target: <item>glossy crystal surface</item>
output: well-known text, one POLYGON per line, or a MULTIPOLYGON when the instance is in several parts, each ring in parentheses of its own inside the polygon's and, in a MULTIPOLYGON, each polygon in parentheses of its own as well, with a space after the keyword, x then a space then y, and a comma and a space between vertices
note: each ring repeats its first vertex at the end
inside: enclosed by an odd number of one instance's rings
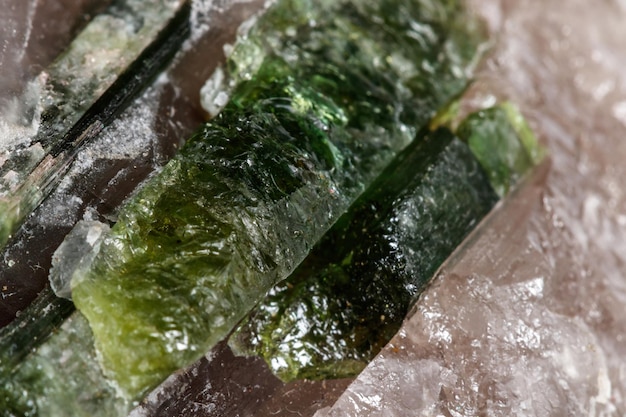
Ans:
POLYGON ((43 346, 29 356, 22 364, 9 374, 5 374, 6 369, 0 369, 0 415, 13 417, 56 416, 99 417, 121 416, 127 413, 129 404, 118 397, 113 387, 108 384, 98 364, 89 324, 81 314, 73 314, 43 346))
POLYGON ((324 237, 309 256, 289 278, 272 289, 267 297, 242 325, 235 337, 235 345, 264 356, 271 366, 283 379, 304 378, 339 378, 352 376, 362 369, 396 332, 410 305, 439 266, 498 199, 479 165, 467 146, 445 129, 426 135, 426 143, 411 147, 398 160, 324 237))
POLYGON ((466 118, 458 127, 458 135, 467 142, 473 153, 488 174, 490 182, 500 197, 505 196, 518 181, 535 165, 543 158, 544 152, 537 142, 526 123, 515 107, 509 103, 504 104, 479 111, 466 118))
MULTIPOLYGON (((4 114, 0 118, 0 223, 0 247, 4 246, 26 217, 42 202, 72 161, 72 153, 60 155, 55 150, 66 138, 73 127, 90 108, 158 35, 160 31, 181 7, 183 0, 116 0, 104 12, 97 15, 58 57, 25 88, 20 99, 0 110, 4 114)), ((68 148, 75 150, 82 142, 84 136, 77 138, 68 148)), ((85 128, 84 134, 102 127, 96 123, 85 128)))
POLYGON ((121 210, 119 218, 91 267, 74 273, 73 299, 90 323, 106 374, 124 394, 134 398, 175 370, 196 359, 231 330, 273 284, 287 277, 326 231, 440 107, 462 91, 467 83, 467 71, 477 52, 480 37, 475 24, 456 2, 387 1, 371 5, 367 2, 339 2, 328 5, 287 0, 277 3, 233 50, 228 70, 231 100, 217 118, 195 135, 166 167, 149 181, 121 210))
POLYGON ((503 1, 471 1, 488 20, 497 41, 489 61, 477 75, 473 89, 476 100, 504 97, 516 103, 551 154, 549 164, 542 164, 530 182, 507 199, 479 236, 450 262, 422 296, 419 307, 407 320, 402 330, 356 380, 329 412, 319 412, 316 416, 357 417, 423 415, 509 416, 626 416, 626 217, 626 194, 623 184, 626 168, 623 162, 626 153, 625 72, 626 6, 623 2, 593 3, 583 0, 568 2, 566 9, 560 1, 529 2, 503 1))
POLYGON ((458 128, 469 141, 464 144, 446 128, 425 133, 425 142, 417 141, 405 150, 321 240, 307 258, 289 278, 275 286, 239 327, 229 343, 239 352, 262 356, 277 375, 286 380, 306 378, 317 379, 350 377, 360 371, 396 333, 409 308, 443 262, 498 201, 497 186, 507 192, 535 166, 525 149, 530 150, 538 162, 543 151, 530 130, 517 128, 526 124, 513 105, 506 103, 468 115, 458 128))

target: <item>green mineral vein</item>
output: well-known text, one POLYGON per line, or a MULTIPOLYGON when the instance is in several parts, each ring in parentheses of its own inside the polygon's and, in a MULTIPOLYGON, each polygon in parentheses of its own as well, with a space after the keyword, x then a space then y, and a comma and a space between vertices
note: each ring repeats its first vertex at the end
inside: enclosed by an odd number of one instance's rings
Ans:
POLYGON ((465 144, 444 128, 425 134, 425 142, 417 141, 404 151, 396 160, 335 224, 288 279, 276 285, 242 323, 229 342, 237 352, 264 357, 274 372, 284 380, 342 378, 354 376, 368 363, 398 330, 409 308, 442 263, 502 196, 506 194, 541 159, 542 149, 513 105, 505 104, 470 114, 460 125, 459 132, 465 144))
POLYGON ((227 334, 273 285, 288 276, 325 232, 412 139, 418 130, 443 106, 463 91, 481 39, 477 25, 455 0, 438 2, 412 0, 313 2, 292 0, 279 2, 257 21, 250 33, 235 46, 227 70, 236 87, 229 91, 232 99, 216 119, 201 129, 163 170, 152 178, 120 211, 119 218, 91 267, 74 274, 73 300, 89 321, 105 373, 125 396, 136 398, 176 369, 191 363, 227 334))

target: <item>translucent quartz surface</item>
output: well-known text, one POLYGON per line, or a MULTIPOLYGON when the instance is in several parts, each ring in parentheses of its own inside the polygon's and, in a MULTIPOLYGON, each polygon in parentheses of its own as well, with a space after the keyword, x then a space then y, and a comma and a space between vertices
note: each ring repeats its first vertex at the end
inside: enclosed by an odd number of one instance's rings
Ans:
POLYGON ((286 277, 336 219, 416 133, 441 108, 466 87, 468 69, 476 55, 479 39, 475 22, 466 15, 456 2, 441 4, 420 1, 386 2, 373 6, 366 2, 339 2, 325 8, 305 2, 284 1, 261 18, 247 39, 233 50, 227 74, 237 83, 228 106, 184 146, 180 153, 127 203, 91 268, 75 272, 72 299, 90 322, 105 371, 123 394, 135 398, 177 368, 189 364, 225 336, 271 285, 286 277))
POLYGON ((400 332, 329 410, 320 411, 317 416, 395 416, 418 415, 471 416, 620 416, 626 414, 626 196, 623 186, 626 124, 626 53, 624 48, 626 5, 620 2, 503 1, 473 2, 499 38, 491 59, 481 70, 474 88, 475 102, 493 101, 487 90, 522 104, 524 113, 550 149, 551 161, 528 185, 504 204, 465 248, 457 253, 423 296, 400 332))
POLYGON ((43 2, 35 0, 4 0, 3 5, 3 12, 0 16, 0 68, 2 75, 0 79, 0 108, 7 111, 0 112, 0 129, 7 128, 10 122, 6 119, 12 114, 11 110, 21 106, 17 99, 22 93, 27 84, 63 50, 82 27, 86 24, 93 14, 106 7, 107 1, 87 0, 51 0, 43 2), (54 22, 63 19, 63 24, 50 24, 54 22))

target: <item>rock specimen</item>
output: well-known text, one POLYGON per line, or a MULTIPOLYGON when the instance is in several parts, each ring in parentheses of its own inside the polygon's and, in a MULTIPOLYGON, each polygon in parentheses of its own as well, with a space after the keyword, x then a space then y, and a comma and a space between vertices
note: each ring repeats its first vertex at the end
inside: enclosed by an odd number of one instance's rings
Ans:
POLYGON ((61 179, 82 143, 96 136, 175 53, 188 28, 189 4, 179 0, 119 0, 110 5, 104 12, 97 15, 73 41, 63 53, 25 89, 20 99, 2 109, 5 114, 0 122, 0 243, 1 249, 26 217, 42 202, 61 179), (165 32, 179 32, 177 37, 165 32), (148 45, 158 40, 158 47, 148 45))
POLYGON ((626 194, 624 190, 626 143, 625 91, 626 35, 624 3, 591 4, 583 0, 573 0, 565 10, 560 1, 528 2, 501 0, 493 2, 472 1, 487 18, 498 40, 490 58, 478 73, 471 94, 473 103, 505 96, 520 106, 535 131, 550 150, 550 165, 544 166, 491 216, 480 234, 450 260, 423 295, 399 333, 355 381, 328 412, 319 412, 318 416, 395 416, 418 415, 470 416, 626 416, 626 194))
POLYGON ((354 1, 318 3, 283 1, 271 8, 232 52, 227 77, 233 81, 230 102, 217 117, 188 142, 179 154, 121 209, 118 220, 90 268, 75 272, 72 296, 78 308, 89 320, 105 372, 125 395, 135 398, 178 368, 196 359, 227 334, 273 284, 285 278, 304 258, 311 247, 442 106, 466 88, 468 70, 477 53, 480 38, 477 26, 456 2, 388 1, 377 3, 354 1))

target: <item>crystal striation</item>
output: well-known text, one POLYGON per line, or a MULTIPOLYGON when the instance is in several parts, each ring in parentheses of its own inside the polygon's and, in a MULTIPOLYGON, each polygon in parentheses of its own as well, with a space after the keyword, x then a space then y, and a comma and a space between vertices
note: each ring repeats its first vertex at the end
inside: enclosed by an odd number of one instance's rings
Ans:
POLYGON ((93 19, 68 47, 25 91, 22 100, 27 106, 21 110, 25 115, 7 113, 7 120, 34 117, 31 128, 3 128, 4 137, 0 139, 0 247, 4 246, 26 217, 37 207, 60 180, 72 161, 79 146, 99 133, 159 69, 163 61, 168 60, 178 48, 178 37, 173 44, 164 35, 181 21, 181 15, 187 23, 188 5, 181 0, 117 0, 93 19), (149 44, 159 39, 159 50, 149 44))

